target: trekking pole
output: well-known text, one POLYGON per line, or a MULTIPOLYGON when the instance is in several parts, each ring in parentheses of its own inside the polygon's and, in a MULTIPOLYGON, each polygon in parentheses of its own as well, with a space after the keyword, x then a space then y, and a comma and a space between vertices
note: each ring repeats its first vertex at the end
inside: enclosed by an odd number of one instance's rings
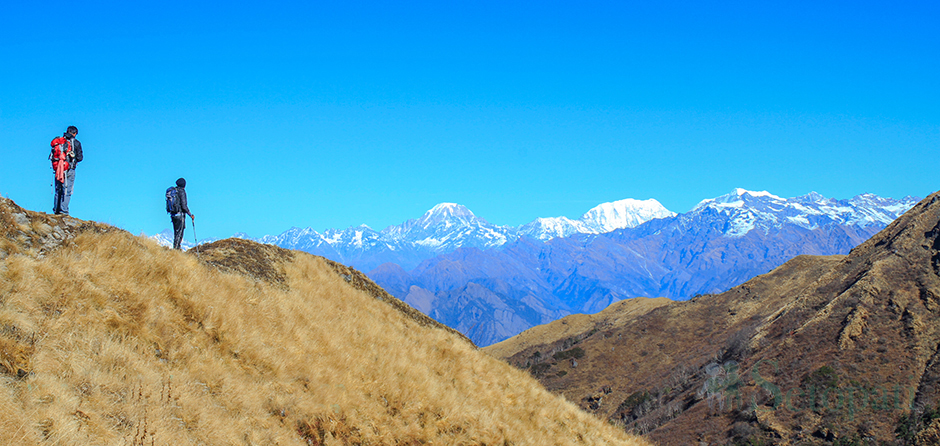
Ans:
POLYGON ((195 231, 195 224, 194 217, 190 214, 193 227, 193 233, 195 246, 197 255, 199 254, 198 243, 198 242, 195 231))

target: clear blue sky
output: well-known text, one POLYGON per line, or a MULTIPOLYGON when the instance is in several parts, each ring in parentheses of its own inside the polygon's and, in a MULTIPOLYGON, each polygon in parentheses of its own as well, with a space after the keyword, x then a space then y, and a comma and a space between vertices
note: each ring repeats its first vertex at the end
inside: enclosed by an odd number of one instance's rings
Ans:
POLYGON ((0 13, 0 193, 33 210, 51 211, 51 170, 46 159, 50 139, 76 124, 87 158, 79 167, 71 209, 73 216, 111 223, 137 233, 154 234, 170 226, 163 208, 163 192, 178 176, 186 177, 199 237, 226 237, 240 230, 255 236, 280 233, 290 227, 341 228, 365 223, 377 230, 419 215, 439 202, 458 202, 495 224, 518 225, 541 216, 578 216, 598 203, 626 198, 656 198, 672 211, 685 212, 701 200, 741 187, 794 197, 814 190, 837 199, 867 192, 893 197, 928 194, 940 188, 940 11, 938 2, 794 1, 704 2, 489 2, 273 2, 7 2, 0 13))

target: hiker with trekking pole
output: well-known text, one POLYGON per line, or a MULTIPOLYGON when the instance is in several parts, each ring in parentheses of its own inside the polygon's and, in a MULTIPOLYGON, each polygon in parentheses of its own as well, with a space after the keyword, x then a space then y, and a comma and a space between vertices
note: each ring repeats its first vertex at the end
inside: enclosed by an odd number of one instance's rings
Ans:
POLYGON ((190 211, 188 207, 187 198, 185 189, 186 181, 184 178, 179 178, 176 182, 176 187, 171 187, 166 190, 166 211, 170 214, 174 229, 174 239, 173 248, 180 250, 185 226, 185 218, 188 214, 192 220, 195 238, 195 227, 194 216, 190 211))

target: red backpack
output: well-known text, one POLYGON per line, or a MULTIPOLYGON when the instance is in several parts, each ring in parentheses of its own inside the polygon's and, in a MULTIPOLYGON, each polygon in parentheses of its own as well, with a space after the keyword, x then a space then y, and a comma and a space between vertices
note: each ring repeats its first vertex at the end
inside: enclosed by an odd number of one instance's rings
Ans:
POLYGON ((64 137, 60 136, 55 138, 51 142, 51 150, 50 159, 52 162, 52 166, 55 171, 55 177, 58 182, 65 183, 65 172, 70 168, 67 155, 71 150, 71 143, 64 137))

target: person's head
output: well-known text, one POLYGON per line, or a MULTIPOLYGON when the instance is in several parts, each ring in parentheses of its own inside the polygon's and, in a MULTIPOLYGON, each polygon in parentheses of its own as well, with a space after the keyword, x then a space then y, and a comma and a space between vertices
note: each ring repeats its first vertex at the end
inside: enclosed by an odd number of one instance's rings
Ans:
POLYGON ((176 182, 177 187, 185 188, 186 184, 186 180, 183 178, 179 178, 176 182))
POLYGON ((69 126, 67 129, 66 133, 74 137, 75 136, 77 135, 78 131, 77 127, 73 126, 69 126))

